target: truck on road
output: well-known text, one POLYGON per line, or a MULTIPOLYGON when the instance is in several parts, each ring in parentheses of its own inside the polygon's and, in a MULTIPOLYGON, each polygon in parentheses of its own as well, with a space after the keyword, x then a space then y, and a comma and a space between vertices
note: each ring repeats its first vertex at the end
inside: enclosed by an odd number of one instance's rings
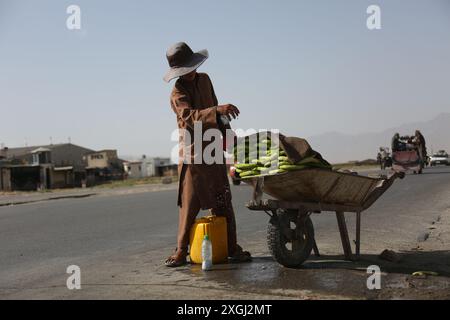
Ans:
POLYGON ((396 137, 394 136, 395 141, 393 141, 392 148, 392 169, 396 172, 406 172, 411 171, 415 174, 421 174, 425 165, 426 160, 421 157, 421 153, 419 150, 419 146, 413 142, 413 137, 408 136, 396 137))

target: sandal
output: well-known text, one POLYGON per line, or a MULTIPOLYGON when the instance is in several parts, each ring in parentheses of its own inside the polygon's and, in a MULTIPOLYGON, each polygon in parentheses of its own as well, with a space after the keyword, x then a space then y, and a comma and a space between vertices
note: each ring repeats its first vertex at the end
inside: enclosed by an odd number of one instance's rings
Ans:
POLYGON ((175 268, 173 267, 178 267, 183 266, 187 264, 187 258, 186 260, 187 254, 187 248, 185 249, 180 249, 182 250, 175 249, 175 254, 167 258, 165 262, 165 266, 175 268))
POLYGON ((243 251, 242 247, 241 247, 238 245, 235 252, 229 259, 230 262, 235 263, 250 262, 252 259, 251 254, 247 251, 243 251))

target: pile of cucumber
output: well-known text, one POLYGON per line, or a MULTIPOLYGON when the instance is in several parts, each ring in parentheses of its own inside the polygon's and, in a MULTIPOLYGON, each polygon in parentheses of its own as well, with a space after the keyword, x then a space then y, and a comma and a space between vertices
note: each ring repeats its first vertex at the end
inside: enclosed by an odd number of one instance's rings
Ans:
POLYGON ((313 167, 325 168, 329 168, 329 165, 325 164, 320 160, 313 157, 309 157, 301 160, 300 162, 294 163, 289 159, 285 151, 280 147, 273 147, 270 139, 265 139, 256 144, 250 145, 248 139, 243 143, 238 144, 234 149, 235 166, 237 176, 242 179, 252 178, 267 175, 272 175, 285 173, 291 171, 295 171, 313 167))

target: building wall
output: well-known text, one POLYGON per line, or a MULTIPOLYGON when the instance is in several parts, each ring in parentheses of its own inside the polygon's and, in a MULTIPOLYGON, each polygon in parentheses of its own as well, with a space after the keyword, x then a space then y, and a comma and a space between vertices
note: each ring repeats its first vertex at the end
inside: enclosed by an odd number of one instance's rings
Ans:
POLYGON ((103 168, 108 167, 108 160, 106 152, 98 152, 100 153, 96 153, 87 155, 87 167, 92 168, 103 168))
POLYGON ((12 190, 11 179, 11 172, 9 168, 0 168, 0 190, 6 191, 10 191, 12 190))
POLYGON ((144 158, 140 161, 142 161, 142 166, 143 176, 157 176, 161 175, 159 168, 167 166, 171 164, 171 159, 169 158, 161 158, 158 157, 154 158, 144 158))
POLYGON ((53 171, 51 176, 51 180, 52 188, 63 188, 72 187, 73 185, 73 172, 70 170, 66 170, 62 171, 53 171))
POLYGON ((116 150, 101 150, 101 151, 89 154, 86 155, 87 166, 86 170, 87 178, 87 182, 88 186, 104 183, 115 180, 123 180, 125 175, 124 176, 124 171, 123 160, 118 158, 116 150))
POLYGON ((129 177, 132 178, 141 178, 146 176, 145 173, 144 166, 143 168, 143 163, 139 162, 137 163, 130 163, 129 166, 129 177))
POLYGON ((84 159, 85 154, 93 152, 93 150, 72 144, 63 144, 59 145, 55 145, 50 147, 51 151, 51 160, 53 164, 57 167, 69 166, 73 166, 75 171, 82 171, 86 165, 86 161, 84 159))
POLYGON ((48 188, 81 187, 88 179, 88 185, 93 185, 111 180, 123 179, 123 169, 122 160, 118 159, 117 150, 102 150, 97 153, 90 149, 71 144, 55 144, 57 145, 37 146, 18 148, 4 149, 0 150, 0 156, 8 159, 8 165, 23 166, 25 168, 17 168, 11 169, 8 167, 4 170, 0 172, 0 178, 3 178, 3 183, 0 179, 0 188, 4 190, 23 189, 30 190, 48 188), (50 149, 50 154, 51 164, 34 164, 42 170, 38 173, 26 167, 33 163, 33 156, 31 152, 39 148, 50 149), (91 153, 101 155, 102 159, 90 159, 91 153), (73 170, 52 170, 59 167, 73 167, 73 170), (87 172, 88 160, 90 166, 96 168, 87 172))
POLYGON ((148 177, 155 176, 155 168, 153 159, 149 158, 144 158, 140 161, 142 161, 142 172, 143 176, 148 177))
POLYGON ((112 162, 116 162, 118 158, 117 156, 117 152, 114 150, 107 150, 99 152, 98 152, 86 155, 87 161, 87 167, 92 168, 105 168, 110 166, 112 162))
POLYGON ((32 151, 39 148, 45 148, 50 150, 50 156, 51 162, 55 167, 69 166, 73 166, 76 171, 83 171, 85 166, 84 155, 93 151, 93 150, 68 143, 64 144, 59 144, 18 148, 2 149, 0 152, 6 158, 11 160, 15 159, 13 164, 33 164, 33 158, 32 151))
POLYGON ((41 181, 41 175, 42 171, 40 166, 22 166, 18 167, 11 167, 11 190, 32 191, 36 191, 40 186, 43 181, 41 181))

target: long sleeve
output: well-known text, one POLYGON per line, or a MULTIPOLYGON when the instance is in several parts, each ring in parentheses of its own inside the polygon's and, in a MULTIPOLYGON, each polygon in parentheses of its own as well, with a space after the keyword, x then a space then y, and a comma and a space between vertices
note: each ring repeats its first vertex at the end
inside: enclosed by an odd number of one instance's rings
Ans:
POLYGON ((218 128, 217 115, 217 106, 212 107, 203 109, 197 109, 193 106, 189 97, 184 91, 179 88, 175 87, 171 95, 171 104, 172 108, 177 115, 181 123, 182 127, 194 129, 194 122, 202 122, 203 128, 207 129, 210 128, 218 128))
MULTIPOLYGON (((219 128, 222 132, 223 136, 227 135, 226 134, 226 130, 228 129, 231 129, 231 125, 229 124, 223 124, 220 120, 219 121, 220 117, 217 113, 218 124, 219 128)), ((214 87, 211 80, 210 80, 209 76, 206 77, 208 78, 211 88, 212 98, 215 106, 218 106, 218 100, 215 93, 214 87)))

